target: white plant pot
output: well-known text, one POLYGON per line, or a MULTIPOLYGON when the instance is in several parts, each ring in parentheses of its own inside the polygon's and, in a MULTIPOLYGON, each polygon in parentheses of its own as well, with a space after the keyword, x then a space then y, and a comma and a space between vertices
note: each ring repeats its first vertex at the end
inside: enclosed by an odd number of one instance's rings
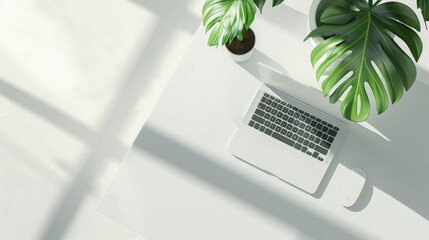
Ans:
MULTIPOLYGON (((308 27, 310 32, 315 29, 317 28, 316 17, 316 12, 321 0, 313 0, 313 1, 310 7, 308 23, 308 27)), ((310 40, 313 46, 314 47, 321 43, 324 40, 321 38, 311 38, 310 40)))
POLYGON ((244 54, 235 54, 230 51, 227 48, 227 50, 229 53, 232 59, 236 62, 244 62, 250 59, 253 54, 254 50, 254 48, 253 47, 250 51, 244 54))

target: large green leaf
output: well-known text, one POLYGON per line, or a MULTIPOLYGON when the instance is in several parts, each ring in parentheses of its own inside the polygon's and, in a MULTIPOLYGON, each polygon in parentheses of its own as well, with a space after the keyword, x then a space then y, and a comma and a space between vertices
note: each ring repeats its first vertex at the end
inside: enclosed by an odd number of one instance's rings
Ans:
POLYGON ((322 84, 323 94, 326 96, 330 95, 330 102, 335 103, 344 95, 344 99, 341 105, 342 115, 347 119, 358 122, 366 120, 370 113, 370 102, 366 88, 367 85, 372 92, 374 97, 378 114, 383 112, 388 108, 389 96, 392 103, 398 102, 406 90, 410 88, 416 79, 416 68, 414 63, 411 59, 399 46, 394 40, 394 35, 406 44, 416 61, 418 61, 423 48, 421 39, 413 29, 420 31, 420 24, 415 12, 402 3, 390 2, 372 6, 364 0, 343 0, 350 7, 343 7, 335 6, 329 7, 322 13, 321 20, 322 25, 311 32, 306 39, 313 37, 321 37, 326 39, 312 50, 311 57, 311 63, 317 68, 316 73, 317 79, 320 80, 322 76, 327 75, 322 84))
POLYGON ((428 21, 429 21, 429 0, 417 0, 417 6, 422 12, 423 17, 426 22, 425 23, 428 21))
POLYGON ((253 22, 255 17, 256 7, 252 0, 207 0, 204 5, 202 10, 203 24, 206 28, 206 33, 212 29, 208 42, 208 46, 218 46, 219 44, 223 45, 227 43, 231 43, 236 37, 240 36, 244 26, 247 30, 253 22))

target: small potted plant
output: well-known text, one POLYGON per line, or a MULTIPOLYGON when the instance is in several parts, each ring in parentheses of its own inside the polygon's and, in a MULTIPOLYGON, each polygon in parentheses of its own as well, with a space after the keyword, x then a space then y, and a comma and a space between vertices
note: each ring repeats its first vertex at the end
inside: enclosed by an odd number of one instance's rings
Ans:
MULTIPOLYGON (((423 44, 418 34, 420 30, 420 24, 417 16, 413 10, 404 4, 397 2, 390 2, 366 0, 318 0, 313 3, 310 19, 310 24, 314 28, 306 39, 317 39, 315 46, 311 54, 311 63, 316 69, 316 80, 322 80, 322 89, 325 96, 330 95, 330 103, 336 103, 340 98, 344 98, 341 105, 341 113, 347 119, 357 122, 365 121, 370 113, 370 102, 367 90, 367 86, 373 92, 377 113, 382 114, 389 106, 389 97, 392 104, 398 103, 405 91, 410 89, 416 79, 417 73, 414 61, 418 61, 423 49, 423 44), (409 49, 414 60, 397 44, 394 38, 401 39, 409 49)), ((417 3, 422 12, 424 19, 429 21, 429 0, 418 0, 417 3)))
MULTIPOLYGON (((250 27, 254 20, 257 9, 258 7, 261 13, 266 0, 207 0, 204 5, 202 10, 203 22, 207 32, 211 31, 208 41, 208 45, 211 46, 225 45, 234 61, 241 62, 248 60, 252 55, 256 40, 254 33, 250 27)), ((282 0, 273 0, 273 7, 284 1, 282 0)))

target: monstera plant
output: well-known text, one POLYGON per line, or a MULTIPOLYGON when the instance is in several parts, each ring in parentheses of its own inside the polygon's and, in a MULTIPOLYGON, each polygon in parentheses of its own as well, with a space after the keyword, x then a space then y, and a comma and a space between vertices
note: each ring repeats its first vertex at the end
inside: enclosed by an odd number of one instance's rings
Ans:
MULTIPOLYGON (((393 104, 398 102, 406 91, 410 89, 416 78, 417 71, 414 61, 418 61, 423 49, 422 41, 417 33, 420 29, 419 19, 413 10, 404 4, 397 2, 389 2, 358 0, 331 0, 333 3, 322 9, 317 20, 319 24, 305 39, 318 38, 323 40, 313 50, 311 54, 311 63, 316 69, 316 78, 322 81, 322 89, 325 96, 329 96, 331 103, 335 103, 342 98, 341 113, 347 119, 357 122, 364 121, 369 117, 370 109, 369 90, 374 96, 376 111, 380 114, 388 109, 389 101, 393 104), (399 39, 403 41, 411 53, 413 59, 396 43, 399 39)), ((429 0, 418 0, 417 4, 422 11, 424 19, 429 21, 429 0)))
MULTIPOLYGON (((212 30, 208 42, 208 46, 215 46, 229 44, 236 38, 240 41, 243 39, 242 32, 243 29, 249 29, 255 17, 257 7, 261 13, 266 1, 267 0, 207 0, 204 5, 202 10, 203 22, 207 32, 212 30)), ((285 0, 273 0, 272 4, 273 7, 278 5, 285 0)))

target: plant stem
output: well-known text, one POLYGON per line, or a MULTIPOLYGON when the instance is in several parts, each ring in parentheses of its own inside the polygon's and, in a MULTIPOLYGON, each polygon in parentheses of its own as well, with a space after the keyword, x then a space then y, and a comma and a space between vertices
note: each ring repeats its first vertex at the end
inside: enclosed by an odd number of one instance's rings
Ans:
POLYGON ((369 0, 369 6, 372 7, 373 5, 373 0, 369 0))
POLYGON ((237 38, 240 42, 243 41, 243 33, 242 32, 238 34, 237 37, 237 38))
POLYGON ((377 0, 375 4, 374 3, 375 6, 378 5, 379 2, 380 4, 381 0, 377 0))

